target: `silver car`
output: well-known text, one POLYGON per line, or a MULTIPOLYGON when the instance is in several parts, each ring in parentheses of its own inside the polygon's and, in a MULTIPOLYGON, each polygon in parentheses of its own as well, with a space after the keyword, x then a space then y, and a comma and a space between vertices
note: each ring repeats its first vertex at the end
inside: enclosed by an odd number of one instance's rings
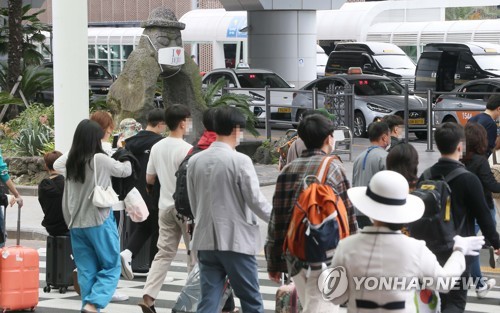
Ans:
MULTIPOLYGON (((338 115, 343 115, 343 105, 348 96, 341 96, 345 93, 346 87, 354 86, 354 127, 353 132, 356 137, 366 137, 368 125, 377 119, 385 115, 394 114, 404 117, 404 89, 400 84, 389 78, 381 76, 361 74, 355 75, 340 74, 332 76, 320 78, 315 80, 301 88, 303 90, 312 90, 312 88, 317 87, 318 91, 330 95, 328 96, 318 93, 318 108, 324 107, 338 115)), ((426 138, 427 111, 424 99, 417 96, 409 95, 409 130, 416 133, 417 138, 422 139, 426 138)), ((298 122, 302 113, 308 108, 312 108, 312 97, 311 93, 302 93, 298 92, 295 96, 292 103, 292 121, 298 122)))
MULTIPOLYGON (((250 108, 254 113, 259 121, 263 122, 265 118, 265 109, 263 105, 265 104, 265 93, 262 89, 267 85, 271 88, 294 88, 277 74, 271 71, 263 69, 254 69, 248 68, 240 69, 222 68, 220 69, 215 69, 207 73, 202 79, 203 85, 213 84, 221 78, 225 79, 228 87, 243 88, 252 88, 257 90, 249 91, 230 91, 232 92, 246 94, 252 98, 252 103, 256 105, 250 108)), ((272 91, 270 103, 274 105, 279 105, 290 106, 292 99, 292 92, 277 92, 272 91)), ((291 108, 287 107, 271 107, 271 119, 290 121, 291 108)))
POLYGON ((442 95, 437 98, 434 107, 438 109, 452 109, 454 110, 441 111, 434 111, 434 123, 438 124, 446 122, 458 122, 464 126, 471 117, 485 111, 487 101, 490 95, 472 94, 466 94, 469 93, 483 93, 500 92, 500 78, 487 78, 470 81, 456 88, 451 92, 459 92, 465 94, 451 95, 442 95), (467 111, 455 110, 456 108, 478 109, 474 111, 467 111))

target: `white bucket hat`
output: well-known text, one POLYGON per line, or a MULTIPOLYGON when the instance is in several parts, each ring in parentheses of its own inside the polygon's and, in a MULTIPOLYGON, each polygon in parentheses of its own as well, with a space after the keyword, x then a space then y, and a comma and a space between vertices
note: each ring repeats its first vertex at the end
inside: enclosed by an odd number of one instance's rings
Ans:
POLYGON ((355 187, 348 190, 347 193, 350 200, 357 209, 367 216, 377 221, 396 224, 401 224, 413 222, 421 218, 424 212, 425 207, 423 202, 419 197, 409 194, 408 195, 409 187, 407 180, 400 174, 395 171, 381 171, 375 174, 370 181, 368 187, 355 187))

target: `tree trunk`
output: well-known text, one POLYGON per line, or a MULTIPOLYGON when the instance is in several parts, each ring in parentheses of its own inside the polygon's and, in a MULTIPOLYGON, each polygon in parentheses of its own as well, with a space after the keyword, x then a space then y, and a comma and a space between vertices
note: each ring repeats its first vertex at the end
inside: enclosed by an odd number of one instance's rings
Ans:
MULTIPOLYGON (((8 19, 9 33, 8 56, 8 77, 7 75, 9 89, 12 89, 22 71, 21 66, 23 36, 22 23, 22 1, 16 0, 8 0, 8 19)), ((11 105, 7 116, 11 118, 14 117, 19 113, 16 105, 11 105)))

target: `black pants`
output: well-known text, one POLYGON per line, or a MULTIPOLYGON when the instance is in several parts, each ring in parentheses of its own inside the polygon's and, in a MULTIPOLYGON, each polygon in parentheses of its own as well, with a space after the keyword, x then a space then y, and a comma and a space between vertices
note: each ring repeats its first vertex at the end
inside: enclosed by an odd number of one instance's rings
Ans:
MULTIPOLYGON (((468 288, 465 283, 470 275, 470 267, 472 260, 470 257, 466 257, 466 268, 464 272, 461 276, 461 280, 455 288, 446 294, 440 292, 441 304, 441 313, 464 313, 467 300, 467 292, 468 288)), ((442 267, 446 262, 451 253, 446 253, 444 254, 436 255, 439 263, 442 267)))
POLYGON ((127 246, 123 248, 131 251, 133 256, 136 256, 146 241, 151 237, 150 258, 151 263, 155 256, 158 251, 157 245, 159 233, 158 216, 159 212, 158 208, 150 209, 150 213, 148 217, 144 222, 138 223, 129 240, 127 246))

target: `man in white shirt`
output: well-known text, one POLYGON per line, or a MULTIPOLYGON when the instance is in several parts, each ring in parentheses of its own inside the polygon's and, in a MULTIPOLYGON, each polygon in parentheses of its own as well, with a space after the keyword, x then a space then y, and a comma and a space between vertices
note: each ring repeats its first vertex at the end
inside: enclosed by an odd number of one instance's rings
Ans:
POLYGON ((201 297, 197 313, 212 313, 218 310, 226 275, 228 276, 236 296, 240 299, 242 311, 247 313, 264 312, 262 298, 259 288, 256 255, 262 249, 259 226, 257 222, 257 216, 267 223, 270 217, 271 207, 261 192, 258 179, 252 161, 247 155, 234 151, 239 142, 240 135, 246 123, 243 114, 233 107, 223 107, 216 110, 214 128, 217 135, 216 141, 211 144, 209 148, 195 155, 189 160, 187 174, 188 195, 195 220, 192 244, 192 250, 198 251, 198 258, 200 270, 201 297))
MULTIPOLYGON (((188 132, 192 123, 189 109, 183 105, 175 104, 168 107, 165 112, 165 121, 170 131, 169 136, 155 144, 151 150, 146 172, 146 181, 148 185, 153 185, 157 178, 161 184, 159 203, 159 226, 158 251, 152 263, 144 289, 143 301, 138 304, 144 313, 155 313, 154 302, 160 291, 172 261, 176 255, 179 243, 182 236, 186 245, 189 246, 189 237, 186 231, 186 225, 176 217, 176 212, 172 195, 175 191, 176 181, 175 174, 180 164, 193 146, 183 140, 183 136, 188 132)), ((192 264, 188 263, 188 271, 192 269, 192 264)))

